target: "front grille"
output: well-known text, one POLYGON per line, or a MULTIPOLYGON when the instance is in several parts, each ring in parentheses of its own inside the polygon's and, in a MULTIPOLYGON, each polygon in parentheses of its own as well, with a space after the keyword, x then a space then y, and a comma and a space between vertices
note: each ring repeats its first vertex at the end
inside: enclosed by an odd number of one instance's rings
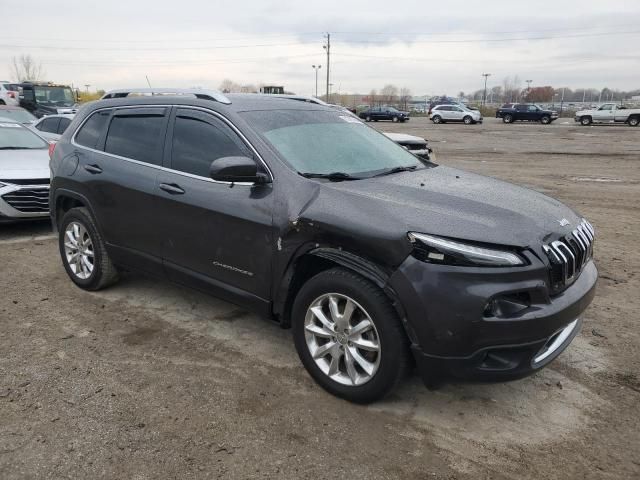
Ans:
POLYGON ((3 194, 1 198, 18 211, 25 213, 47 213, 49 210, 49 186, 45 187, 22 189, 3 194))
POLYGON ((42 179, 0 179, 0 183, 10 184, 17 185, 50 185, 50 178, 44 178, 42 179))
POLYGON ((551 264, 551 283, 553 292, 559 292, 573 283, 578 277, 583 268, 593 255, 593 245, 595 237, 595 232, 591 224, 587 220, 583 219, 576 229, 566 236, 543 246, 543 248, 549 259, 551 264))

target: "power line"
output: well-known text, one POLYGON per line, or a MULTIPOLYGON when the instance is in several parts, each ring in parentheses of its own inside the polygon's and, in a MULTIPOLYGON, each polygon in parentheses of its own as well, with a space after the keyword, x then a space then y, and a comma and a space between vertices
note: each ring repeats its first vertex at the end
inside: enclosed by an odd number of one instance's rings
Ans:
MULTIPOLYGON (((497 43, 519 41, 544 40, 574 38, 606 36, 627 35, 639 34, 640 30, 635 31, 617 32, 587 33, 588 34, 573 34, 548 36, 526 37, 498 38, 491 38, 487 39, 483 38, 462 40, 458 39, 452 40, 408 40, 404 43, 413 44, 449 44, 472 43, 485 43, 483 42, 497 43)), ((354 40, 341 40, 340 43, 345 44, 389 44, 393 42, 389 41, 354 40)))

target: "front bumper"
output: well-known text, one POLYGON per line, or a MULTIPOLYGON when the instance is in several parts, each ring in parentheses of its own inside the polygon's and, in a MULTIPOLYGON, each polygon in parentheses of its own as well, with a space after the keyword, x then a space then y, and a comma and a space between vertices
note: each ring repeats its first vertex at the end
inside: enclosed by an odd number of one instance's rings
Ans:
POLYGON ((535 372, 553 360, 565 349, 580 330, 582 314, 594 297, 597 278, 597 270, 593 261, 589 261, 576 281, 560 294, 550 296, 547 286, 549 269, 538 261, 526 267, 497 269, 455 267, 427 264, 410 256, 391 277, 390 286, 396 294, 404 310, 406 326, 418 368, 427 385, 438 384, 448 377, 482 381, 500 381, 521 378, 535 372), (527 305, 513 309, 511 313, 487 314, 487 306, 491 301, 523 297, 529 298, 527 305), (562 342, 556 342, 562 336, 562 342))

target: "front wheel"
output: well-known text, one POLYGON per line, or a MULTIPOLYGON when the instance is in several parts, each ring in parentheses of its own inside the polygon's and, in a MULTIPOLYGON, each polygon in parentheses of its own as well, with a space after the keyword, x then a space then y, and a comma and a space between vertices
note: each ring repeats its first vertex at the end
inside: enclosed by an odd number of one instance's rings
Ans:
POLYGON ((631 126, 636 127, 640 124, 640 117, 633 117, 628 120, 628 124, 631 126))
POLYGON ((540 121, 541 121, 542 124, 546 125, 550 123, 551 121, 550 117, 548 116, 543 116, 540 121))
POLYGON ((503 116, 503 123, 512 123, 513 121, 513 116, 511 114, 507 114, 503 116))
POLYGON ((473 122, 473 121, 472 117, 468 116, 466 116, 463 118, 463 122, 468 125, 472 124, 473 122))
POLYGON ((95 221, 88 209, 81 207, 71 209, 63 216, 59 231, 59 248, 64 267, 71 280, 82 289, 94 291, 99 290, 117 281, 118 277, 118 272, 112 263, 106 250, 105 244, 96 226, 95 221))
POLYGON ((589 126, 592 122, 592 118, 588 116, 582 116, 580 120, 581 125, 585 126, 589 126))
POLYGON ((294 341, 299 357, 309 373, 320 386, 332 394, 356 403, 370 403, 385 396, 409 370, 410 358, 407 338, 396 312, 385 293, 365 278, 342 268, 335 268, 320 273, 306 283, 296 297, 292 312, 294 341))
POLYGON ((442 118, 438 115, 436 115, 432 117, 432 122, 435 124, 440 124, 442 122, 442 118))
POLYGON ((371 116, 367 115, 365 118, 366 123, 367 122, 371 122, 371 116))
POLYGON ((392 122, 397 123, 399 120, 400 119, 396 116, 395 116, 393 117, 392 118, 392 122))

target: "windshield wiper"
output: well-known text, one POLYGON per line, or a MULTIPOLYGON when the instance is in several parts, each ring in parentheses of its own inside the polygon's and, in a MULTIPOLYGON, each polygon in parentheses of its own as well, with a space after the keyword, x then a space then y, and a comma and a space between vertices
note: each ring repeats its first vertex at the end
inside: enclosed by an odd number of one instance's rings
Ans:
POLYGON ((4 147, 0 147, 0 150, 15 150, 30 149, 30 147, 21 147, 11 146, 8 146, 4 147))
POLYGON ((302 176, 306 178, 323 178, 327 179, 331 181, 356 180, 360 179, 360 177, 355 177, 343 172, 319 173, 313 173, 297 172, 302 176))
POLYGON ((412 171, 416 170, 417 166, 413 165, 414 166, 404 166, 394 167, 386 170, 378 174, 374 175, 374 177, 382 176, 397 173, 408 171, 412 171))

